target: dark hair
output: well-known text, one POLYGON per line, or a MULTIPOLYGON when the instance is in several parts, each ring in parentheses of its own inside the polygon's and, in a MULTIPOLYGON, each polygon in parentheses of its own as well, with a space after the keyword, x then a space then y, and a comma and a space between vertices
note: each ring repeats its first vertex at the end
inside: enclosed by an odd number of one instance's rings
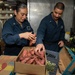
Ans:
POLYGON ((27 8, 27 6, 24 2, 18 1, 17 2, 15 8, 16 11, 18 12, 20 8, 27 8))
POLYGON ((56 8, 63 10, 65 9, 65 5, 61 2, 60 2, 56 3, 56 5, 54 6, 54 10, 56 8))

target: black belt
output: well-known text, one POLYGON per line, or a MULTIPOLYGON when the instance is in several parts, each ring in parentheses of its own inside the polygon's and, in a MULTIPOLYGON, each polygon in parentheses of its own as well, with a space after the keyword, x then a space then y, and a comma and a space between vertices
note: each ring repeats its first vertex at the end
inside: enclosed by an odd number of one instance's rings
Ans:
POLYGON ((53 44, 58 43, 58 41, 51 42, 43 41, 44 44, 52 45, 53 44))
POLYGON ((21 45, 14 45, 16 44, 10 45, 6 44, 6 47, 16 47, 20 48, 24 46, 21 45))

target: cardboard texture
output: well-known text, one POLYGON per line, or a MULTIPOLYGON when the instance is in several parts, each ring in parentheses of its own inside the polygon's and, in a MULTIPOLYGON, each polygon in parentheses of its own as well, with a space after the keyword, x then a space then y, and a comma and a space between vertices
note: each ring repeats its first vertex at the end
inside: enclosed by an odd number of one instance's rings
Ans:
MULTIPOLYGON (((16 73, 16 75, 30 75, 28 74, 24 74, 16 73)), ((46 75, 50 75, 49 74, 46 70, 46 75)), ((34 74, 35 75, 44 75, 42 74, 34 74)), ((57 75, 60 75, 58 72, 57 75)), ((32 75, 33 75, 33 74, 32 74, 32 75)))
MULTIPOLYGON (((16 60, 17 56, 6 56, 6 55, 2 55, 0 56, 0 69, 1 71, 0 71, 0 75, 13 75, 11 73, 13 71, 14 68, 14 61, 16 60), (2 69, 2 65, 4 63, 7 65, 5 67, 4 69, 2 69), (2 70, 1 69, 2 69, 2 70)), ((21 73, 16 73, 15 75, 28 75, 28 74, 21 74, 21 73)), ((46 75, 48 75, 48 72, 46 72, 46 75)), ((23 67, 20 67, 22 69, 24 66, 23 67)), ((43 75, 43 74, 40 74, 40 75, 43 75)), ((18 68, 17 68, 18 69, 18 68)), ((37 74, 38 75, 38 74, 37 74)))
POLYGON ((73 58, 69 53, 67 48, 65 47, 63 47, 59 54, 59 60, 60 58, 59 63, 59 67, 62 74, 65 70, 68 71, 72 71, 75 67, 75 61, 73 64, 73 60, 72 62, 73 58), (66 70, 68 66, 71 67, 67 70, 66 70), (70 63, 72 65, 69 65, 70 63))
MULTIPOLYGON (((24 74, 16 73, 16 75, 27 75, 29 74, 24 74)), ((61 75, 59 72, 59 70, 57 70, 57 74, 55 75, 61 75)), ((46 70, 46 75, 51 75, 47 72, 46 70)), ((40 75, 41 75, 41 74, 40 73, 40 75)))
MULTIPOLYGON (((29 74, 34 74, 41 75, 45 75, 46 73, 45 65, 41 65, 29 64, 22 63, 17 61, 20 55, 24 49, 28 50, 32 48, 33 47, 24 47, 19 54, 17 59, 14 64, 14 71, 18 73, 29 74)), ((33 48, 35 48, 34 46, 33 48)))
MULTIPOLYGON (((0 68, 1 72, 0 70, 0 75, 13 75, 11 74, 14 68, 14 61, 16 60, 17 56, 11 56, 1 55, 0 58, 0 68), (5 68, 2 70, 1 69, 3 63, 6 63, 7 64, 5 68)), ((27 75, 29 74, 25 74, 17 73, 14 75, 27 75)), ((58 70, 56 75, 60 75, 59 71, 58 70)), ((50 75, 49 74, 46 70, 46 75, 50 75)), ((44 75, 42 74, 36 74, 39 75, 44 75)), ((19 67, 22 69, 24 67, 19 67)), ((18 69, 18 68, 17 67, 17 69, 18 69)))

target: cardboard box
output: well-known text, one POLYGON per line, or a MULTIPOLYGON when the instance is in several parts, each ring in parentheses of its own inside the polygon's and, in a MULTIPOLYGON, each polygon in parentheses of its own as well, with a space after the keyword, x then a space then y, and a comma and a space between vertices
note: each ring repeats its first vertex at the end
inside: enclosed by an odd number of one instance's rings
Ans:
MULTIPOLYGON (((19 62, 18 61, 19 57, 24 49, 28 50, 32 48, 33 47, 24 47, 19 54, 17 59, 14 64, 14 71, 18 73, 27 74, 32 74, 41 75, 45 75, 46 73, 45 65, 39 65, 31 64, 27 64, 19 62)), ((34 46, 34 48, 35 48, 35 47, 34 46)))
POLYGON ((60 70, 63 75, 68 75, 65 73, 69 72, 72 73, 72 72, 75 68, 75 58, 74 60, 75 56, 72 52, 68 47, 63 47, 60 52, 59 55, 59 60, 60 58, 59 62, 59 66, 60 70))

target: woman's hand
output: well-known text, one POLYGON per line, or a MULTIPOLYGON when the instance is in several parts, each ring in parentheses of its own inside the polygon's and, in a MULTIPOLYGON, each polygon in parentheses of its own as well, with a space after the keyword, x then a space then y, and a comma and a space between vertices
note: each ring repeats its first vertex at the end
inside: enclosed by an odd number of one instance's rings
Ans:
POLYGON ((33 46, 31 45, 35 44, 36 40, 36 36, 34 40, 30 40, 29 46, 33 46))
POLYGON ((36 35, 34 34, 31 33, 33 32, 24 32, 26 33, 21 33, 19 34, 20 38, 23 38, 29 40, 35 40, 36 35))

